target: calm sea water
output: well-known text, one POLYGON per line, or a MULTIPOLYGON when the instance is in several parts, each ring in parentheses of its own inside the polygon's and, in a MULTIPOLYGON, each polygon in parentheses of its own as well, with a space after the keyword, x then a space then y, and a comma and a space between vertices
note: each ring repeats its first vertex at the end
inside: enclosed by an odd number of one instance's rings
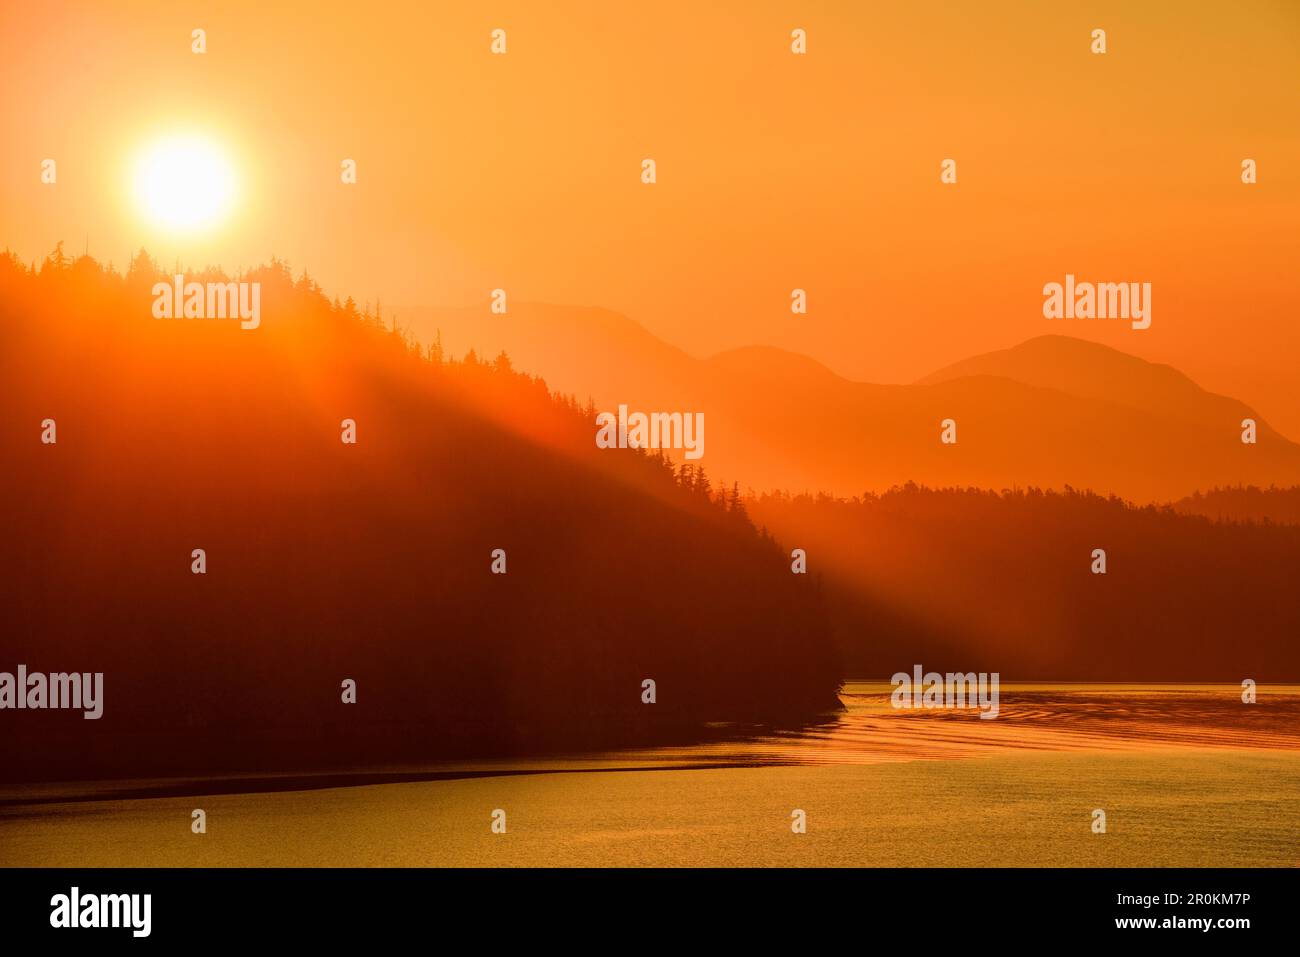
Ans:
POLYGON ((195 783, 143 781, 20 788, 0 792, 0 865, 167 866, 205 865, 478 866, 734 865, 1293 866, 1300 864, 1300 686, 1263 688, 1255 705, 1243 704, 1236 686, 1003 685, 999 718, 979 721, 976 712, 893 710, 885 684, 850 683, 843 694, 845 710, 821 726, 796 732, 759 731, 708 745, 390 770, 443 775, 441 780, 282 790, 265 777, 195 783), (207 811, 208 833, 194 836, 189 825, 194 807, 207 811), (193 792, 184 797, 122 797, 162 787, 193 792), (490 832, 495 809, 506 811, 506 834, 490 832), (1092 833, 1094 808, 1106 811, 1106 834, 1092 833), (807 833, 792 833, 791 813, 806 813, 807 833))

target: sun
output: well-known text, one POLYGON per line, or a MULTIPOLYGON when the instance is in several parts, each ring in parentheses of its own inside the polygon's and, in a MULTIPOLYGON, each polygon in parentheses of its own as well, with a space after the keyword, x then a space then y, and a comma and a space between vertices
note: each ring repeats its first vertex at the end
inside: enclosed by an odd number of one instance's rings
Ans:
POLYGON ((140 212, 153 224, 171 232, 190 233, 210 229, 220 223, 233 209, 237 184, 233 166, 219 146, 202 136, 178 135, 160 139, 142 151, 136 162, 134 177, 134 198, 140 212))

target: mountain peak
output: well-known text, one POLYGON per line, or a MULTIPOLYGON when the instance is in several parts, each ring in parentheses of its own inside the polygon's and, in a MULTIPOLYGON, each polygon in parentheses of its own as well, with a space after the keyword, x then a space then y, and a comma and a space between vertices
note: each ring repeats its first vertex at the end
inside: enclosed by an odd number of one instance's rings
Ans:
POLYGON ((1154 363, 1100 343, 1054 333, 1035 337, 1012 347, 967 358, 918 380, 918 384, 929 385, 972 376, 996 376, 1036 387, 1053 389, 1083 398, 1101 400, 1143 409, 1181 421, 1239 420, 1247 414, 1258 418, 1243 402, 1206 391, 1186 375, 1169 365, 1154 363))

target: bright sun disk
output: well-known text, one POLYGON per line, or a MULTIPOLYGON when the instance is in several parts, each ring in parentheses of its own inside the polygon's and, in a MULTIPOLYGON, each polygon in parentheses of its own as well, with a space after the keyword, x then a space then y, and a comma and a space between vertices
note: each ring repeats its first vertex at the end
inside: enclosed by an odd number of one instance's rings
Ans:
POLYGON ((145 151, 137 162, 134 183, 135 200, 142 213, 155 225, 177 232, 192 232, 213 226, 228 214, 233 204, 235 189, 235 174, 226 157, 216 145, 200 137, 186 136, 160 140, 145 151))

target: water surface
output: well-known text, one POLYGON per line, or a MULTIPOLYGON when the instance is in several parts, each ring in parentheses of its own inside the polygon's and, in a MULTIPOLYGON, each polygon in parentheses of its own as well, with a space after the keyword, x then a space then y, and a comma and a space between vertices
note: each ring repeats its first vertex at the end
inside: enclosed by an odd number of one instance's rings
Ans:
POLYGON ((275 775, 200 781, 135 781, 11 788, 0 791, 0 864, 115 866, 341 865, 345 866, 650 865, 716 866, 1005 865, 1293 866, 1300 862, 1300 687, 1262 688, 1256 705, 1242 704, 1237 686, 1003 685, 998 719, 980 720, 976 711, 901 711, 890 708, 887 684, 854 682, 844 687, 845 710, 822 725, 798 731, 731 729, 750 733, 701 745, 531 759, 372 769, 354 781, 431 778, 341 787, 338 776, 294 776, 291 791, 275 775), (190 833, 191 810, 207 811, 208 834, 190 833), (789 824, 795 808, 806 812, 807 834, 794 834, 789 824), (493 810, 506 810, 507 833, 490 832, 493 810), (1106 834, 1092 833, 1093 809, 1106 811, 1106 834), (122 797, 152 792, 186 796, 122 797))

